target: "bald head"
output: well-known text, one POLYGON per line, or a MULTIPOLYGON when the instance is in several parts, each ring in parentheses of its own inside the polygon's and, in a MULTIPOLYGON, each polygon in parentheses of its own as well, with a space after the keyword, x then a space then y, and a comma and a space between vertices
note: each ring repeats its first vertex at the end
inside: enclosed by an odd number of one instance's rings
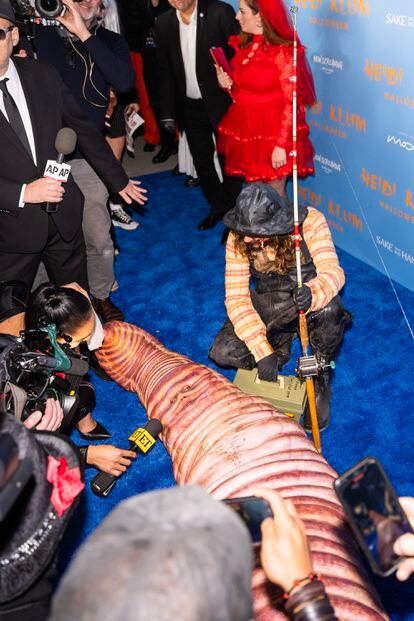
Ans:
POLYGON ((250 537, 241 520, 228 508, 194 485, 153 492, 135 497, 120 504, 98 528, 80 551, 62 581, 53 604, 52 621, 68 621, 75 618, 81 621, 111 621, 118 618, 127 621, 248 621, 252 618, 251 583, 252 555, 250 537))

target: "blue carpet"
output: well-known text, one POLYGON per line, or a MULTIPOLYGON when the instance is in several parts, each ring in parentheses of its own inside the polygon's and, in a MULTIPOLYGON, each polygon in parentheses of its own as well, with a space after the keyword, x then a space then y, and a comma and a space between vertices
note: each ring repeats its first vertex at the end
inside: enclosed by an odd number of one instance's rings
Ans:
MULTIPOLYGON (((214 367, 207 357, 209 347, 224 318, 224 247, 219 243, 223 229, 221 224, 211 231, 199 232, 195 227, 208 210, 199 188, 184 188, 184 176, 175 177, 167 172, 143 177, 143 184, 149 191, 148 213, 139 219, 142 225, 134 232, 115 230, 122 251, 116 260, 116 276, 121 288, 112 297, 124 311, 127 319, 155 335, 164 345, 197 361, 214 367)), ((414 344, 388 280, 376 271, 344 252, 337 251, 347 279, 344 295, 345 306, 354 314, 353 327, 346 334, 333 385, 332 421, 328 430, 322 434, 324 456, 333 467, 341 473, 366 455, 375 455, 380 459, 400 495, 414 495, 413 469, 414 409, 412 382, 414 344)), ((61 562, 61 572, 79 545, 119 501, 137 493, 174 485, 170 458, 159 441, 149 454, 140 457, 118 482, 107 499, 99 499, 91 493, 89 483, 97 471, 90 469, 86 472, 87 489, 65 537, 61 562)), ((126 447, 129 434, 146 420, 145 412, 135 396, 115 385, 96 379, 97 401, 96 418, 111 430, 113 443, 126 447)), ((377 581, 385 605, 395 621, 414 620, 414 583, 402 586, 392 579, 377 581)), ((414 326, 414 293, 396 285, 402 303, 410 322, 414 326)), ((285 372, 294 372, 294 355, 285 372)), ((233 379, 234 371, 223 372, 229 379, 233 379)), ((76 431, 72 438, 82 443, 76 431)), ((296 341, 293 350, 300 351, 296 341)))

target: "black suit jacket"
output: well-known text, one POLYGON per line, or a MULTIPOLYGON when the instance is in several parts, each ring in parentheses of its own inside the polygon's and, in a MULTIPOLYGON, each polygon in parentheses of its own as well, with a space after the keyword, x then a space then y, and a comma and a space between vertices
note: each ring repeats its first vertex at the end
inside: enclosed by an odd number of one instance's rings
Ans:
POLYGON ((54 145, 57 133, 63 127, 70 127, 77 133, 79 150, 92 166, 111 192, 115 193, 124 188, 128 182, 128 178, 119 163, 114 157, 104 138, 82 112, 73 97, 54 68, 29 59, 13 58, 25 95, 32 123, 37 159, 37 166, 17 137, 4 115, 0 113, 0 252, 28 253, 40 251, 46 244, 48 229, 48 218, 52 217, 63 239, 68 242, 73 239, 82 224, 83 196, 71 176, 65 186, 65 194, 56 214, 48 216, 39 204, 25 204, 24 208, 18 208, 21 186, 43 176, 47 159, 56 159, 57 153, 54 145))
MULTIPOLYGON (((230 59, 234 53, 228 44, 229 37, 240 30, 233 8, 228 4, 219 0, 198 0, 197 12, 196 71, 199 87, 212 125, 216 127, 231 103, 231 99, 227 92, 219 87, 215 67, 209 51, 212 46, 222 47, 227 58, 230 59)), ((185 73, 180 43, 179 30, 179 22, 174 9, 159 16, 156 23, 157 51, 160 70, 159 97, 160 119, 175 119, 180 126, 182 122, 183 103, 186 96, 186 86, 185 73)))

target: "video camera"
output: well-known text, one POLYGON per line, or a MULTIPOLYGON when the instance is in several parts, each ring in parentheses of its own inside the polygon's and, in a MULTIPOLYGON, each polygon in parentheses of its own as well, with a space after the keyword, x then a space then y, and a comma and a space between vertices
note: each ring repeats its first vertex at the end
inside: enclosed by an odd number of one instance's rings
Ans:
POLYGON ((57 342, 58 333, 53 323, 39 329, 34 330, 22 331, 19 337, 0 335, 0 380, 3 394, 2 399, 2 410, 10 412, 23 421, 33 412, 39 410, 44 412, 46 400, 51 397, 60 402, 64 413, 64 427, 68 427, 80 401, 77 392, 82 378, 87 372, 89 367, 87 359, 83 356, 74 352, 66 345, 62 345, 57 342))
MULTIPOLYGON (((65 8, 61 0, 35 0, 34 7, 29 0, 11 0, 14 12, 17 20, 23 23, 40 23, 45 26, 56 26, 61 27, 60 23, 55 18, 62 15, 64 12, 65 8)), ((74 0, 76 3, 82 0, 74 0)))

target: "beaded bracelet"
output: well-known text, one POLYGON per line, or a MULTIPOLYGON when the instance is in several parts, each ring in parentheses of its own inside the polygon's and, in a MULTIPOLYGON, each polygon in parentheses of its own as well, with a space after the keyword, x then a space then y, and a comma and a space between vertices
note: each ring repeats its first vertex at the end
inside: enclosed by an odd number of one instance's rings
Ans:
POLYGON ((308 604, 315 603, 319 601, 327 599, 327 598, 323 583, 319 579, 304 585, 299 588, 294 592, 291 595, 285 604, 286 611, 290 617, 296 619, 301 610, 308 607, 308 604))
POLYGON ((294 589, 306 583, 307 584, 311 583, 317 580, 320 580, 320 578, 317 574, 311 573, 309 575, 301 579, 296 579, 294 580, 293 585, 288 591, 283 594, 283 598, 287 600, 294 589))

